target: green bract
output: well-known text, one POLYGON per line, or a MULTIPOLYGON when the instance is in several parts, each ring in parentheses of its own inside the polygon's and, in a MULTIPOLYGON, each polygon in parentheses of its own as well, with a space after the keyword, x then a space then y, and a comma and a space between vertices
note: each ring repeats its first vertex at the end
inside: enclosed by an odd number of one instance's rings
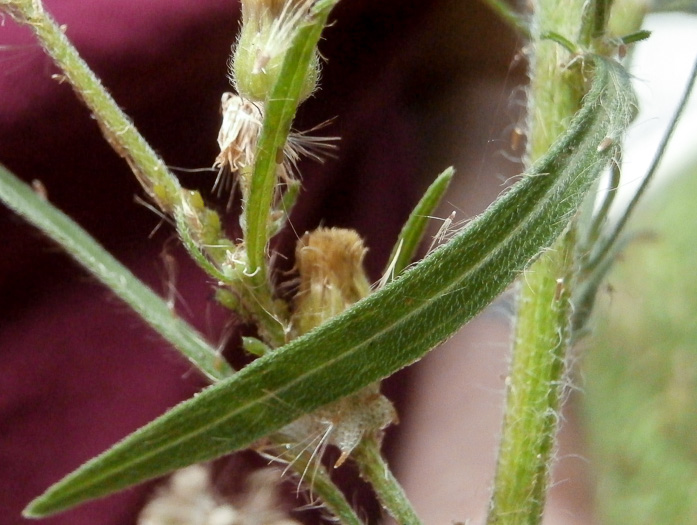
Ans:
MULTIPOLYGON (((267 100, 281 75, 287 52, 299 29, 307 23, 306 18, 315 12, 312 0, 291 0, 286 2, 251 0, 242 0, 243 23, 230 66, 230 75, 239 95, 252 101, 263 102, 267 100)), ((319 77, 319 60, 315 51, 311 60, 301 71, 304 80, 300 92, 300 102, 311 95, 315 88, 319 77)))

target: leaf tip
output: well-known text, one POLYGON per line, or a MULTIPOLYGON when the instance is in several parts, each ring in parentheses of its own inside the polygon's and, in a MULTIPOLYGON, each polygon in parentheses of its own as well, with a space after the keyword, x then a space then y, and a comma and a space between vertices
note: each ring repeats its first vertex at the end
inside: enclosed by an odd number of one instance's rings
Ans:
POLYGON ((61 489, 57 484, 49 488, 40 495, 28 503, 22 512, 22 517, 30 519, 35 519, 44 518, 63 511, 75 505, 75 503, 67 502, 63 498, 60 489, 57 493, 56 488, 61 489))
POLYGON ((31 501, 22 512, 22 517, 30 519, 36 519, 41 518, 45 516, 51 512, 44 508, 45 506, 43 500, 43 495, 31 501))

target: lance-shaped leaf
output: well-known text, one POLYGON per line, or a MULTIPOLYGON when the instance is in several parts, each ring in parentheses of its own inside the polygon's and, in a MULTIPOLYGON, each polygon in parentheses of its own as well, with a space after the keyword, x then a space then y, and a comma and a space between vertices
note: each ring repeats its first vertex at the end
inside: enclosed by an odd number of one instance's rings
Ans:
POLYGON ((62 480, 33 502, 25 512, 29 517, 54 513, 86 500, 99 497, 192 463, 209 460, 249 445, 302 415, 354 392, 419 359, 491 302, 535 256, 552 244, 578 208, 591 183, 600 175, 635 109, 627 74, 618 64, 603 58, 588 56, 585 67, 594 66, 592 85, 581 108, 563 135, 537 164, 515 185, 452 240, 396 280, 312 332, 259 359, 229 379, 207 389, 130 436, 62 480))
POLYGON ((214 382, 232 374, 233 370, 227 363, 222 361, 217 350, 210 345, 201 334, 174 313, 166 302, 138 279, 74 221, 35 192, 28 186, 0 165, 0 201, 24 218, 61 246, 64 250, 139 314, 141 318, 178 350, 207 377, 214 382))
POLYGON ((412 212, 403 227, 392 250, 387 267, 383 273, 383 281, 386 283, 400 275, 412 261, 421 242, 431 215, 437 207, 450 184, 454 175, 454 169, 450 167, 440 174, 428 188, 412 212))

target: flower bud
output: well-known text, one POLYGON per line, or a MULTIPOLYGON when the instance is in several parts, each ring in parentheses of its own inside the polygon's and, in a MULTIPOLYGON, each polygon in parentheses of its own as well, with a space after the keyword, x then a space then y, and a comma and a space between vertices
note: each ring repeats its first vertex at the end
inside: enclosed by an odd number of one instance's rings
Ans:
MULTIPOLYGON (((286 53, 290 47, 299 29, 305 21, 314 0, 242 0, 242 27, 230 65, 230 74, 233 84, 241 96, 253 101, 265 101, 270 94, 279 76, 286 53)), ((308 69, 299 101, 304 100, 311 95, 317 84, 319 73, 319 61, 316 55, 308 69)))
MULTIPOLYGON (((370 292, 370 286, 363 268, 363 260, 367 250, 358 234, 353 230, 334 228, 320 228, 312 232, 307 233, 298 241, 296 251, 296 267, 300 275, 299 289, 294 299, 293 328, 296 336, 303 334, 342 312, 352 304, 367 296, 370 292)), ((342 453, 333 466, 340 467, 366 434, 379 439, 384 428, 398 421, 396 412, 390 401, 380 393, 380 383, 376 382, 350 395, 302 417, 283 428, 280 432, 293 440, 306 441, 309 436, 322 436, 318 448, 328 444, 336 445, 342 453)))
POLYGON ((294 300, 295 304, 293 323, 298 335, 303 334, 342 312, 351 305, 370 293, 370 286, 363 268, 363 259, 367 250, 358 234, 352 230, 333 228, 320 228, 312 232, 307 233, 299 240, 296 249, 296 267, 300 276, 299 288, 294 300))

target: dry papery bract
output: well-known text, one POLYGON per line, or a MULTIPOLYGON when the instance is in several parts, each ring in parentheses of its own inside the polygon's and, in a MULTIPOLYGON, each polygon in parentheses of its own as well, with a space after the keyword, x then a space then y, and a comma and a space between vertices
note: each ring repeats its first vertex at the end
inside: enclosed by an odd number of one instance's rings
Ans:
MULTIPOLYGON (((216 187, 220 188, 225 186, 225 176, 230 173, 236 174, 244 195, 252 181, 247 180, 250 174, 244 172, 253 168, 259 138, 262 131, 264 116, 262 104, 253 102, 231 92, 227 92, 222 95, 221 102, 222 122, 217 139, 220 151, 213 164, 219 171, 216 187)), ((335 143, 339 137, 317 137, 309 134, 326 124, 322 124, 306 132, 291 132, 283 149, 283 161, 278 168, 279 180, 288 183, 290 179, 294 179, 297 172, 297 164, 303 156, 319 162, 337 148, 335 143)))

